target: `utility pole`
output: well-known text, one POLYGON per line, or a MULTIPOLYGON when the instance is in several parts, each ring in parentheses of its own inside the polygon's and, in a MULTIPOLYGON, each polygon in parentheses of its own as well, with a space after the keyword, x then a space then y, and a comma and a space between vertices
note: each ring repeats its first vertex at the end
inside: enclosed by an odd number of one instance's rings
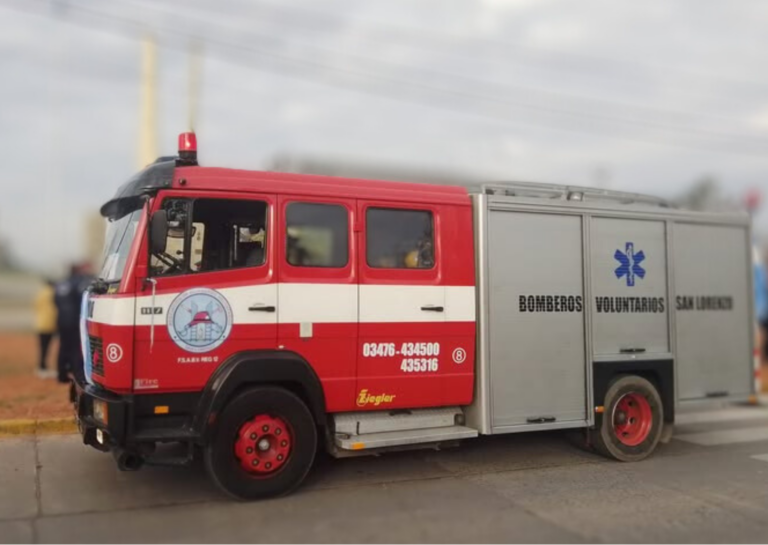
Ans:
POLYGON ((197 125, 197 120, 199 111, 202 59, 202 43, 194 39, 189 42, 188 56, 189 54, 189 83, 188 87, 189 99, 188 124, 188 131, 195 132, 197 125))
POLYGON ((142 40, 141 75, 141 88, 140 121, 138 151, 138 165, 140 169, 153 162, 159 155, 157 145, 156 93, 157 73, 157 49, 154 37, 147 34, 142 40))
MULTIPOLYGON (((51 0, 50 5, 51 18, 49 22, 48 47, 48 87, 47 91, 48 139, 48 147, 45 159, 47 163, 44 189, 42 196, 43 217, 50 232, 61 229, 62 213, 57 207, 63 197, 63 164, 65 157, 66 140, 63 136, 62 102, 61 95, 64 91, 64 66, 66 61, 65 52, 66 28, 62 21, 66 14, 67 6, 65 1, 51 0)), ((50 248, 41 248, 43 252, 49 252, 50 248)), ((46 263, 46 267, 54 267, 53 263, 46 263)), ((65 254, 66 259, 72 258, 65 254)))

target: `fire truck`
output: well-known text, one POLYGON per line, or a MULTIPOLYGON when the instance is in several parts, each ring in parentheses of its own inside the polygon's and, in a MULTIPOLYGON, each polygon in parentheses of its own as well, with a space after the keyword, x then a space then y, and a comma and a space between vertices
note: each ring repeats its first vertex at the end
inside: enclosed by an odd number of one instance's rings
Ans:
POLYGON ((679 407, 711 400, 748 400, 753 394, 753 310, 749 220, 746 215, 697 213, 675 209, 660 199, 634 194, 567 186, 515 183, 441 185, 199 167, 195 134, 182 133, 177 157, 160 158, 130 179, 100 210, 109 221, 103 268, 83 299, 82 330, 86 380, 76 384, 76 413, 84 444, 113 454, 121 470, 136 470, 144 464, 184 465, 201 455, 212 480, 231 497, 254 499, 288 493, 304 480, 320 448, 338 458, 412 448, 438 448, 485 435, 547 430, 579 430, 590 448, 619 461, 641 461, 669 437, 679 407))

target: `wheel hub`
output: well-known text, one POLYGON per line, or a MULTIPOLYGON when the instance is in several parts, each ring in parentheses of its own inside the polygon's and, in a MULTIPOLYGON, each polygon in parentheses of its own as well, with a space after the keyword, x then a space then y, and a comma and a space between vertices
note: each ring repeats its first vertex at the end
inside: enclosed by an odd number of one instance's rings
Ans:
POLYGON ((285 465, 291 453, 292 447, 292 433, 282 418, 264 414, 260 414, 243 424, 240 429, 234 445, 234 452, 239 461, 242 468, 250 473, 264 475, 276 472, 285 465))
POLYGON ((645 396, 635 392, 631 392, 624 395, 619 399, 614 407, 613 418, 613 426, 615 435, 620 442, 627 446, 633 447, 643 443, 650 433, 653 423, 653 415, 650 404, 645 396))

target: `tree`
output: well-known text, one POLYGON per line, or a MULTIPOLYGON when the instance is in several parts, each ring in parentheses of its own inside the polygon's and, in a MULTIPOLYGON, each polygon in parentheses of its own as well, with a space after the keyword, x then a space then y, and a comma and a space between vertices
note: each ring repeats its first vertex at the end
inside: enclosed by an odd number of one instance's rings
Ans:
POLYGON ((722 195, 719 181, 712 176, 704 176, 694 182, 690 188, 673 201, 682 208, 701 211, 708 210, 721 210, 725 208, 733 208, 734 204, 722 195))

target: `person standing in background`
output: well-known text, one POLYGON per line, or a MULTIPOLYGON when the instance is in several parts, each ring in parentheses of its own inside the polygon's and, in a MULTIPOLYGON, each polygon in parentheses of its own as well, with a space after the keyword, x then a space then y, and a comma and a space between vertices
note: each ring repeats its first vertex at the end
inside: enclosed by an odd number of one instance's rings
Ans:
POLYGON ((761 353, 761 359, 764 363, 768 358, 768 276, 766 273, 766 268, 757 250, 754 251, 754 274, 755 306, 756 318, 758 326, 758 348, 761 353))
POLYGON ((38 335, 39 343, 39 364, 37 372, 38 377, 43 378, 52 378, 54 372, 47 369, 47 357, 50 345, 56 333, 57 319, 57 310, 54 301, 54 282, 50 280, 46 280, 36 295, 34 303, 35 319, 35 328, 38 335))
POLYGON ((58 312, 57 321, 60 343, 58 362, 58 382, 67 384, 71 373, 77 376, 82 375, 83 359, 80 338, 80 311, 82 295, 87 288, 92 279, 88 265, 72 265, 69 277, 56 285, 55 294, 55 301, 58 312))

